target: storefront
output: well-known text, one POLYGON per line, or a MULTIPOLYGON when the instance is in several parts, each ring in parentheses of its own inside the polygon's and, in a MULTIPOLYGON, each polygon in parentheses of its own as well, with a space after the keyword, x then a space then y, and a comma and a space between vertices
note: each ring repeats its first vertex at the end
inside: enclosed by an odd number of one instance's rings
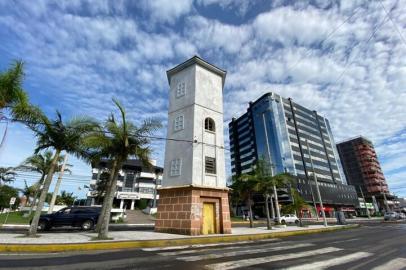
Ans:
MULTIPOLYGON (((335 217, 334 214, 335 210, 333 209, 335 208, 330 205, 323 205, 323 207, 326 217, 332 218, 335 217)), ((319 215, 319 217, 322 217, 321 207, 318 205, 316 205, 317 212, 319 215)))
POLYGON ((339 210, 337 211, 342 211, 344 214, 346 218, 351 218, 356 217, 357 213, 356 214, 356 209, 353 207, 342 207, 337 209, 339 210))

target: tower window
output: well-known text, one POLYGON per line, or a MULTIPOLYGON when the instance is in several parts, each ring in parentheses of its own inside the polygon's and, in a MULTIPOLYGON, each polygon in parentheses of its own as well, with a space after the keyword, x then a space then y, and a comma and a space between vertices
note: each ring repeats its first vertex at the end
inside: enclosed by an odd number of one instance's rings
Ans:
POLYGON ((177 176, 181 175, 181 167, 182 163, 181 159, 175 159, 171 161, 170 174, 172 176, 177 176))
POLYGON ((185 82, 182 82, 178 83, 176 90, 176 97, 180 97, 185 95, 186 91, 185 82))
POLYGON ((205 130, 212 131, 210 132, 215 132, 215 123, 213 119, 211 118, 206 118, 205 121, 205 130))
POLYGON ((182 115, 178 116, 174 119, 174 130, 177 131, 184 129, 184 116, 182 115))
POLYGON ((211 174, 216 174, 216 159, 211 157, 205 157, 205 172, 211 174))

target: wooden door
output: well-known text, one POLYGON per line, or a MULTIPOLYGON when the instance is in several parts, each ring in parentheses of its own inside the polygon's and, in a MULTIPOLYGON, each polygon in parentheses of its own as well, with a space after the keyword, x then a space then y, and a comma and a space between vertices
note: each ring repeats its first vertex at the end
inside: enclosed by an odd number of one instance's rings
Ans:
POLYGON ((203 203, 203 221, 202 234, 214 234, 216 233, 215 214, 215 204, 213 203, 203 203))

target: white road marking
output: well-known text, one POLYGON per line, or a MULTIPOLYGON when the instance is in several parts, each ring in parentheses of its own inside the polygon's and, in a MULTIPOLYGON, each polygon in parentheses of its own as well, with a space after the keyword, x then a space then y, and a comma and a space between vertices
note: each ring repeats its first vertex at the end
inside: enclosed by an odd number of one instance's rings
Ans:
POLYGON ((284 260, 300 258, 310 256, 324 254, 342 250, 343 249, 332 247, 328 247, 322 249, 299 252, 277 255, 262 257, 247 259, 239 260, 235 260, 221 263, 211 264, 205 266, 206 269, 216 270, 220 269, 223 270, 234 269, 238 268, 247 267, 260 264, 284 260))
POLYGON ((396 258, 384 264, 373 268, 372 270, 397 270, 406 269, 406 259, 404 258, 396 258))
POLYGON ((366 252, 357 252, 352 254, 351 254, 331 259, 316 262, 307 264, 300 265, 284 269, 287 270, 320 270, 325 269, 332 266, 336 266, 342 264, 368 257, 374 254, 366 252))
MULTIPOLYGON (((196 250, 195 249, 191 250, 186 250, 170 252, 164 252, 158 253, 159 255, 164 256, 175 256, 194 253, 210 251, 213 252, 226 250, 230 250, 247 248, 247 246, 239 245, 237 246, 233 246, 229 247, 200 249, 196 250)), ((265 248, 271 245, 280 244, 280 242, 273 241, 273 243, 262 243, 261 245, 261 249, 264 248, 265 248)), ((282 243, 285 244, 293 243, 294 242, 290 242, 286 241, 282 243)), ((256 246, 251 246, 254 248, 256 248, 256 246)))
MULTIPOLYGON (((174 246, 155 248, 144 248, 141 250, 146 251, 155 251, 174 250, 192 248, 208 247, 219 246, 224 246, 240 244, 254 243, 259 241, 253 240, 249 240, 251 241, 230 242, 221 243, 205 244, 184 245, 182 246, 174 246)), ((264 239, 260 241, 262 242, 274 242, 280 240, 279 238, 272 238, 270 239, 264 239)))
POLYGON ((304 243, 302 244, 298 244, 286 246, 279 246, 266 248, 254 249, 250 249, 230 252, 222 253, 211 254, 197 255, 195 256, 179 257, 175 259, 186 261, 196 261, 203 260, 220 258, 238 256, 243 255, 247 255, 261 253, 272 251, 278 251, 305 247, 314 246, 314 244, 308 243, 304 243))
POLYGON ((354 241, 361 240, 358 238, 352 238, 354 239, 343 240, 331 242, 330 244, 336 243, 340 243, 354 241))

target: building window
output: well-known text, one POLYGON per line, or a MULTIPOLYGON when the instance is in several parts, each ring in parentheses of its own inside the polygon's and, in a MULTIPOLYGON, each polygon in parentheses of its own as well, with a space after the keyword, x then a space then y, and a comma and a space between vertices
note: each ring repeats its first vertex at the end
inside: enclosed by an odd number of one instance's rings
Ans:
POLYGON ((178 83, 176 90, 176 97, 178 98, 184 96, 186 92, 185 82, 182 82, 178 83))
POLYGON ((205 157, 205 172, 211 174, 216 174, 216 159, 211 157, 205 157))
POLYGON ((170 174, 172 176, 177 176, 181 175, 181 167, 182 163, 181 159, 175 159, 171 161, 170 174))
POLYGON ((184 128, 184 116, 182 115, 178 116, 174 119, 174 130, 176 131, 183 130, 184 128))
POLYGON ((215 132, 215 123, 213 119, 211 118, 206 118, 205 121, 205 130, 212 131, 210 132, 215 132))

